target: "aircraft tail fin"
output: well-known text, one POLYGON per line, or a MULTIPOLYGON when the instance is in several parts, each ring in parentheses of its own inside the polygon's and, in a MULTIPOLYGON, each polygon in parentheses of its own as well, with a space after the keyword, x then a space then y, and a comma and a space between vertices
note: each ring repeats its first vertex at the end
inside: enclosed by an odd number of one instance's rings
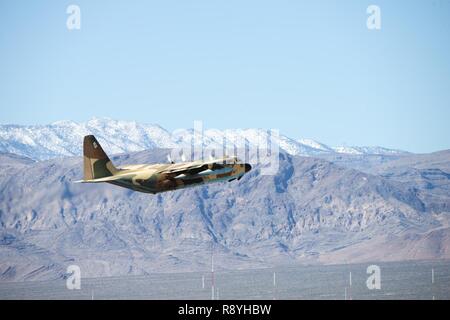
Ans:
POLYGON ((90 180, 95 179, 102 178, 114 175, 118 170, 114 166, 109 158, 106 154, 97 140, 93 135, 89 135, 84 137, 83 145, 84 167, 84 180, 90 180))

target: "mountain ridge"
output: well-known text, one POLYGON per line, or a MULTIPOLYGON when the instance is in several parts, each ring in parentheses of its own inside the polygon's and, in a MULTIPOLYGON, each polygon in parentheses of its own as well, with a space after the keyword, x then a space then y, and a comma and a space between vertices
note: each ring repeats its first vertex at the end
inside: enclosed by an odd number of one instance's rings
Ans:
MULTIPOLYGON (((100 140, 105 149, 112 153, 126 153, 157 148, 178 148, 191 144, 194 134, 192 129, 177 130, 171 133, 157 124, 146 124, 133 121, 124 121, 105 118, 93 118, 87 121, 79 123, 69 120, 56 121, 48 125, 22 125, 8 124, 0 125, 0 152, 8 152, 28 157, 35 160, 44 160, 62 157, 81 155, 81 142, 84 135, 93 134, 100 140)), ((294 139, 280 133, 274 140, 281 149, 292 155, 313 156, 330 153, 343 154, 369 154, 392 155, 408 154, 406 151, 377 147, 331 147, 311 139, 294 139)), ((244 140, 253 145, 268 137, 267 129, 227 129, 223 130, 205 129, 203 143, 214 148, 221 147, 225 138, 230 147, 243 147, 244 140)))

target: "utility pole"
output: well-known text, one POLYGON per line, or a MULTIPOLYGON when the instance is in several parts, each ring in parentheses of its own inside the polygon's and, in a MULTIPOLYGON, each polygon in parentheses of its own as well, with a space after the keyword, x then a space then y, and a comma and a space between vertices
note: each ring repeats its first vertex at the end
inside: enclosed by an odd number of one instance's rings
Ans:
POLYGON ((214 250, 214 244, 212 244, 211 253, 211 300, 214 300, 215 291, 215 287, 214 270, 214 258, 213 254, 214 250))

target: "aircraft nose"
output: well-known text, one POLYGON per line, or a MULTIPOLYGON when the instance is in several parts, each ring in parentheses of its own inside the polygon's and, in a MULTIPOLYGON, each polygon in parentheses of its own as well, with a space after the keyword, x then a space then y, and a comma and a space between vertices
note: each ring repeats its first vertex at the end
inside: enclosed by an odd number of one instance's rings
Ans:
POLYGON ((246 163, 245 166, 245 172, 247 172, 251 170, 252 169, 251 165, 246 163))

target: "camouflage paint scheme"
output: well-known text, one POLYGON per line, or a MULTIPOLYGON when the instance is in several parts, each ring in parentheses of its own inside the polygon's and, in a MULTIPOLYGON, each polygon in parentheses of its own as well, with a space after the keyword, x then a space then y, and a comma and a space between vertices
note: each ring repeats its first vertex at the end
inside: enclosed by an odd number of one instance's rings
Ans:
POLYGON ((176 163, 128 165, 116 168, 103 150, 99 143, 93 135, 84 136, 83 148, 84 160, 84 180, 76 182, 91 183, 97 183, 104 182, 127 188, 141 192, 154 194, 183 188, 216 181, 227 181, 238 180, 247 172, 251 170, 250 164, 240 162, 236 157, 229 157, 207 161, 199 161, 176 163))

